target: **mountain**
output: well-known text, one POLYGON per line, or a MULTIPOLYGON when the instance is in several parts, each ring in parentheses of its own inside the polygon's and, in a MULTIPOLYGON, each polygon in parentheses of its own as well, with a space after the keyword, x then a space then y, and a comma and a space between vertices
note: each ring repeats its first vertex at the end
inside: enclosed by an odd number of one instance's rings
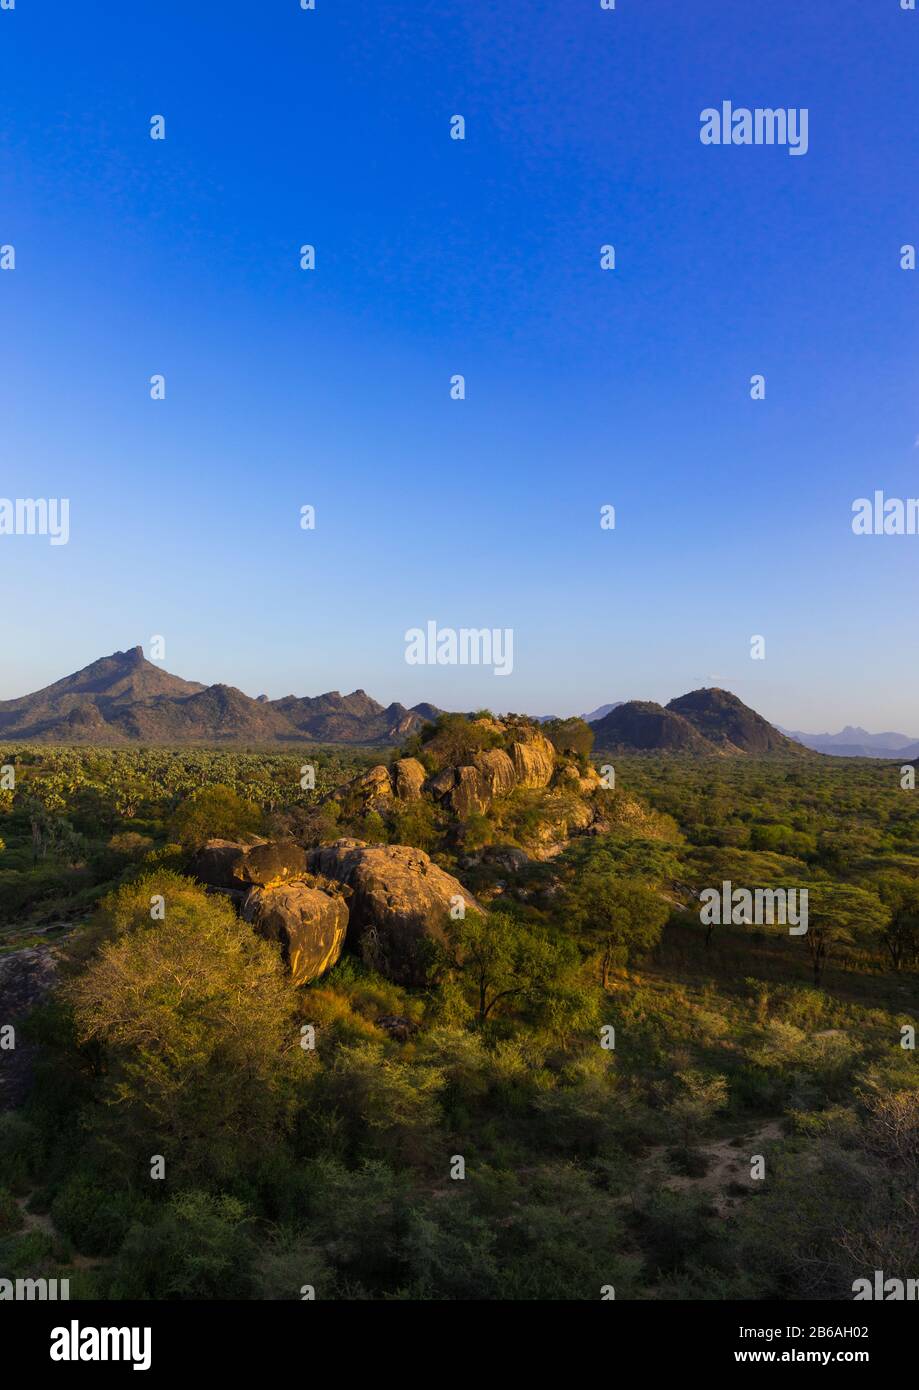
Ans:
POLYGON ((602 705, 589 713, 579 716, 585 721, 589 723, 597 722, 616 709, 624 702, 615 702, 602 705))
POLYGON ((597 749, 613 752, 644 751, 668 751, 698 754, 787 754, 807 756, 803 747, 786 736, 730 692, 715 688, 694 691, 670 701, 666 707, 648 701, 632 701, 617 705, 599 720, 591 721, 597 749))
POLYGON ((691 692, 670 702, 666 708, 684 717, 710 742, 722 751, 729 753, 799 753, 801 748, 729 691, 716 688, 707 688, 691 692))
POLYGON ((600 720, 590 722, 595 734, 595 747, 611 751, 639 751, 652 750, 699 753, 714 751, 712 747, 686 718, 654 702, 644 701, 630 701, 619 704, 600 720))
POLYGON ((440 712, 431 704, 421 704, 411 710, 397 703, 385 707, 360 689, 345 696, 333 691, 316 697, 252 698, 228 684, 205 685, 175 677, 145 659, 141 646, 116 652, 33 694, 0 703, 0 738, 24 741, 101 744, 147 743, 154 744, 218 743, 263 745, 302 742, 336 742, 356 744, 398 743, 433 718, 440 712))
POLYGON ((894 758, 903 754, 915 756, 919 743, 915 738, 894 732, 872 734, 858 726, 847 726, 837 734, 810 734, 798 731, 782 730, 790 738, 815 751, 836 756, 855 757, 894 758))

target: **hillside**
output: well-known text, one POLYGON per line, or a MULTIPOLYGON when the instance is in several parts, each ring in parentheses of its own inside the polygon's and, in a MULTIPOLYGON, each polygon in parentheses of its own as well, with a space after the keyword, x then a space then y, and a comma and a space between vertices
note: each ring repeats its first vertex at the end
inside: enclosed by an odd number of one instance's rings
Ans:
POLYGON ((253 698, 227 684, 204 685, 174 676, 147 660, 141 647, 113 653, 33 694, 0 703, 0 737, 33 742, 115 745, 139 742, 163 745, 194 743, 256 744, 267 745, 309 741, 354 744, 397 743, 422 726, 437 710, 427 703, 411 711, 397 702, 385 707, 360 689, 344 697, 337 691, 314 697, 253 698))
POLYGON ((731 692, 717 688, 695 690, 671 701, 666 708, 688 720, 699 733, 716 747, 725 752, 800 754, 800 746, 788 738, 731 692))
POLYGON ((809 751, 783 734, 731 692, 713 688, 694 691, 670 701, 666 707, 650 701, 631 701, 616 706, 602 718, 591 723, 598 749, 613 752, 654 751, 699 754, 785 754, 800 757, 810 756, 809 751))
POLYGON ((646 701, 630 701, 619 705, 601 719, 592 723, 597 748, 612 751, 661 751, 703 753, 715 751, 713 747, 690 722, 679 714, 654 702, 646 701))

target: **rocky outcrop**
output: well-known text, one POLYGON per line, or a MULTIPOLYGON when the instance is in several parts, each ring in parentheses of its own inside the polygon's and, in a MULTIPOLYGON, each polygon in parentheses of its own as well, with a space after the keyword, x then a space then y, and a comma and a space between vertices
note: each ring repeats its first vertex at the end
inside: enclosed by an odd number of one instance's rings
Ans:
POLYGON ((396 797, 403 801, 413 801, 419 799, 422 794, 422 790, 427 774, 424 767, 417 759, 409 757, 397 760, 394 764, 392 770, 392 778, 396 797))
POLYGON ((389 771, 384 765, 378 765, 358 777, 351 785, 351 789, 359 794, 370 807, 377 803, 388 803, 392 800, 393 788, 389 771))
POLYGON ((289 967, 294 985, 304 985, 323 974, 337 962, 344 945, 349 918, 348 907, 341 892, 328 893, 306 879, 278 886, 251 889, 242 909, 243 918, 252 923, 260 936, 280 944, 283 958, 289 967))
POLYGON ((456 782, 456 768, 451 766, 440 771, 431 777, 425 785, 424 790, 437 799, 444 797, 451 791, 456 782))
POLYGON ((369 846, 358 840, 344 839, 314 851, 311 857, 311 868, 350 887, 350 935, 367 966, 405 985, 423 985, 427 980, 434 947, 445 942, 445 931, 451 912, 461 905, 466 912, 482 912, 481 906, 456 878, 436 866, 425 852, 404 845, 369 846))
POLYGON ((455 781, 449 792, 448 800, 452 810, 462 821, 475 813, 484 813, 495 799, 510 794, 519 783, 514 763, 509 755, 501 749, 492 749, 475 755, 472 765, 454 768, 455 781))
POLYGON ((543 815, 533 835, 531 850, 533 857, 542 860, 554 857, 563 850, 570 839, 588 830, 596 820, 596 814, 592 806, 575 797, 563 795, 552 795, 547 800, 543 815))
POLYGON ((495 866, 508 872, 514 874, 526 867, 530 860, 526 852, 521 847, 505 844, 495 844, 483 847, 479 857, 482 863, 495 866))
POLYGON ((347 892, 336 882, 324 882, 309 873, 309 857, 303 847, 291 840, 249 843, 211 840, 197 853, 192 864, 193 873, 201 882, 234 898, 245 920, 251 922, 260 935, 279 943, 295 984, 302 985, 324 973, 337 961, 343 947, 348 923, 347 892))
POLYGON ((11 1025, 14 1029, 15 1046, 0 1049, 0 1111, 22 1104, 31 1089, 34 1066, 38 1053, 37 1044, 27 1042, 22 1036, 19 1024, 35 1006, 42 1002, 58 981, 58 950, 51 946, 28 947, 0 956, 0 1027, 11 1025))
POLYGON ((585 795, 590 795, 601 787, 602 781, 598 772, 591 766, 583 773, 575 764, 567 764, 558 769, 554 784, 558 787, 585 795))
POLYGON ((547 786, 551 780, 555 767, 555 749, 546 737, 536 732, 524 741, 515 741, 511 746, 511 754, 518 787, 535 789, 547 786))

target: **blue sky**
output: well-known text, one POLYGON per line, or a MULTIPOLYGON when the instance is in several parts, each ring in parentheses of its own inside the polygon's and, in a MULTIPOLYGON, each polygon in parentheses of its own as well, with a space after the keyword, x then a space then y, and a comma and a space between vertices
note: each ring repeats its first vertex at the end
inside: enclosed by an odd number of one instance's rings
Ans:
POLYGON ((703 684, 724 684, 783 726, 817 730, 853 723, 919 734, 919 642, 914 638, 919 537, 853 537, 851 501, 874 492, 919 496, 919 273, 899 269, 899 246, 919 242, 918 16, 892 1, 619 0, 613 13, 588 0, 445 4, 322 0, 308 13, 293 0, 162 0, 155 6, 22 1, 0 15, 0 244, 16 245, 16 271, 0 273, 0 496, 70 498, 71 542, 56 548, 40 537, 0 537, 3 652, 0 698, 28 692, 108 652, 164 635, 168 670, 275 696, 364 687, 380 699, 564 713, 623 698, 667 699, 703 684), (404 632, 433 618, 441 625, 514 629, 514 674, 405 664, 404 632), (719 103, 809 109, 809 149, 702 146, 699 112, 719 103), (316 245, 317 270, 299 270, 300 244, 316 245), (600 271, 601 244, 616 245, 617 270, 600 271), (301 505, 317 507, 316 531, 299 529, 301 505), (166 116, 166 141, 149 139, 151 115, 166 116), (166 400, 150 401, 152 374, 166 375, 166 400), (749 659, 751 635, 766 637, 766 661, 749 659), (616 531, 600 530, 602 504, 616 506, 616 531), (749 399, 754 372, 766 375, 766 400, 749 399), (452 374, 466 376, 466 400, 449 399, 452 374), (466 117, 466 141, 448 138, 453 114, 466 117))

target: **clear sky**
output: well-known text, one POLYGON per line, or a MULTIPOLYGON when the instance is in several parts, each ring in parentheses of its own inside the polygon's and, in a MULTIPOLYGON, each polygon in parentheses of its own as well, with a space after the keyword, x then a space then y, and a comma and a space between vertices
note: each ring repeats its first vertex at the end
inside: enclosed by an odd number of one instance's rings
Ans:
POLYGON ((273 696, 364 688, 383 701, 566 713, 629 697, 664 700, 704 684, 723 684, 784 726, 819 731, 851 722, 918 735, 917 536, 853 536, 851 502, 868 494, 919 497, 919 273, 899 269, 900 245, 919 242, 919 15, 890 0, 618 0, 613 12, 593 0, 318 0, 312 13, 290 0, 158 0, 155 5, 19 0, 0 16, 0 244, 15 245, 15 271, 0 272, 0 496, 70 498, 70 543, 0 536, 1 698, 23 694, 112 651, 164 635, 168 670, 273 696), (514 672, 406 665, 404 631, 432 618, 442 626, 513 628, 514 672), (728 99, 736 106, 809 109, 809 149, 701 144, 700 111, 728 99), (316 271, 299 269, 301 244, 316 245, 316 271), (602 244, 616 246, 616 271, 600 270, 602 244), (166 376, 166 400, 150 400, 152 374, 166 376), (449 398, 453 373, 466 376, 466 400, 449 398), (766 637, 766 661, 750 660, 751 636, 766 637), (166 140, 150 140, 150 116, 165 116, 166 140), (766 376, 766 399, 750 400, 752 374, 766 376), (299 528, 302 505, 316 506, 316 530, 299 528), (616 506, 616 530, 600 529, 602 505, 616 506), (466 140, 450 139, 452 115, 465 116, 466 140))

